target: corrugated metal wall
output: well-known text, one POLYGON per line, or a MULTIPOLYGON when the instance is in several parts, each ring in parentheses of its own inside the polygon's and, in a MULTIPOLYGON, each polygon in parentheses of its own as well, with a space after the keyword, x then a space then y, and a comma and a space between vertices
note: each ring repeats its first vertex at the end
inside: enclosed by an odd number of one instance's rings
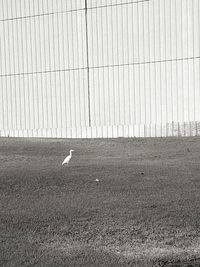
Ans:
POLYGON ((152 136, 189 135, 196 135, 200 133, 200 6, 199 0, 86 0, 0 0, 0 136, 84 137, 152 136))

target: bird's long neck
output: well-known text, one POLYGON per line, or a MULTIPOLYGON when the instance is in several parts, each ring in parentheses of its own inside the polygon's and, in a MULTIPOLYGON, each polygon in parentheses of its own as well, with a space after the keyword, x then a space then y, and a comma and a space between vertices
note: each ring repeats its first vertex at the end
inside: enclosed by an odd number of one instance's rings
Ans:
POLYGON ((70 151, 70 156, 72 156, 72 151, 70 151))

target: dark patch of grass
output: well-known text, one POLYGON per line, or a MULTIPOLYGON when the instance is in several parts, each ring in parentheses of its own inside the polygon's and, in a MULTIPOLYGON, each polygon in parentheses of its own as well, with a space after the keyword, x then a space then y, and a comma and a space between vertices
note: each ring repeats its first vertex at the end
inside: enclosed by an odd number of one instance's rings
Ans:
POLYGON ((200 257, 200 212, 199 208, 200 170, 200 138, 112 139, 105 140, 99 139, 91 140, 13 139, 1 138, 0 143, 0 232, 1 248, 0 265, 5 266, 165 266, 171 262, 182 262, 200 257), (75 151, 69 168, 63 168, 60 163, 72 147, 75 151), (94 179, 99 179, 98 184, 94 179))

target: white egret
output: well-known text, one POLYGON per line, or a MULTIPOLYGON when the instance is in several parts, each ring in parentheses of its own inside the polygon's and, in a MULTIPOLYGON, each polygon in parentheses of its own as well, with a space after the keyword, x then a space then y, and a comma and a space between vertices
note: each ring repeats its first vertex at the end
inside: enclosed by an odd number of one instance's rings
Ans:
POLYGON ((62 165, 68 164, 67 165, 67 167, 72 156, 72 152, 75 150, 70 150, 70 155, 67 156, 62 163, 62 165))

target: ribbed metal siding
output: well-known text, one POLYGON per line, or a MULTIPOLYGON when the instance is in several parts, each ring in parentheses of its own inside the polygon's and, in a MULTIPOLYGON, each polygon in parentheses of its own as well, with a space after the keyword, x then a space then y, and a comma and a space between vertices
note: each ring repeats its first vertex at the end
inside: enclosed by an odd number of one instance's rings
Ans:
POLYGON ((1 135, 27 136, 70 137, 164 136, 169 135, 199 135, 200 107, 200 5, 199 0, 141 0, 135 1, 115 0, 87 0, 87 17, 88 33, 86 33, 85 0, 33 0, 0 0, 0 123, 1 135), (87 55, 87 40, 89 53, 87 55))
POLYGON ((1 1, 1 11, 3 11, 0 22, 1 42, 0 52, 1 54, 1 110, 1 129, 12 130, 40 129, 73 128, 87 125, 88 116, 87 105, 87 79, 85 67, 86 63, 85 42, 85 19, 84 10, 72 11, 82 7, 82 1, 71 1, 71 4, 67 6, 70 1, 15 1, 9 2, 5 0, 1 1))
POLYGON ((152 123, 161 124, 174 121, 178 122, 199 120, 200 112, 198 103, 199 101, 199 49, 200 45, 199 40, 199 1, 191 0, 153 0, 132 4, 109 6, 106 8, 90 9, 90 22, 91 27, 89 35, 91 39, 90 44, 90 49, 92 52, 90 56, 90 66, 95 67, 91 71, 94 78, 92 82, 94 87, 93 102, 95 103, 93 113, 93 121, 95 125, 109 125, 148 124, 152 123), (97 92, 101 92, 100 97, 97 92))

